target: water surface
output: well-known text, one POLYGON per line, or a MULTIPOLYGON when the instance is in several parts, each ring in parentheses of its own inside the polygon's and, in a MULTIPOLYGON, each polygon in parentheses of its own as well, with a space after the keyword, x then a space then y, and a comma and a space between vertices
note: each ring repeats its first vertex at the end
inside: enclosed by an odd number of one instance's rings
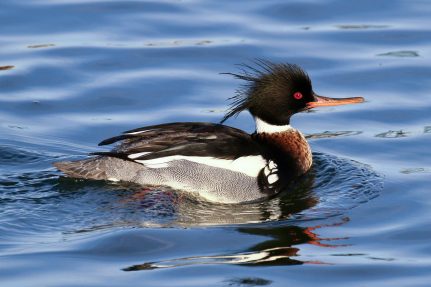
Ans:
MULTIPOLYGON (((320 286, 429 286, 431 263, 430 229, 431 137, 431 53, 431 4, 426 1, 249 1, 93 1, 7 0, 0 3, 0 280, 2 286, 284 286, 290 285, 313 286, 318 282, 320 286), (256 58, 300 64, 308 71, 318 94, 335 97, 364 96, 365 104, 323 109, 294 116, 292 124, 307 135, 313 150, 314 164, 311 173, 292 185, 290 191, 268 201, 249 205, 223 205, 211 204, 169 189, 150 190, 139 186, 62 178, 50 164, 54 161, 79 158, 99 149, 97 143, 120 132, 141 126, 174 121, 220 121, 226 106, 226 98, 233 96, 241 82, 219 72, 237 72, 235 64, 247 63, 256 58)), ((252 133, 254 127, 250 115, 244 113, 226 123, 252 133)))

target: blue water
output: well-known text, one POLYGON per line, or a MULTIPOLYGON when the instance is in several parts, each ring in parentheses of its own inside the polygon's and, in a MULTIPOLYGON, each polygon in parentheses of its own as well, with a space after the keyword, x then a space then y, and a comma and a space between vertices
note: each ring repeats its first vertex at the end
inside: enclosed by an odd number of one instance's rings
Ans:
MULTIPOLYGON (((431 279, 431 111, 431 3, 427 1, 330 1, 194 1, 32 0, 2 0, 0 9, 0 285, 8 286, 316 286, 428 286, 431 279), (364 96, 365 104, 322 109, 294 116, 292 124, 308 136, 315 162, 311 174, 291 186, 290 191, 266 202, 235 206, 211 204, 168 189, 149 190, 138 186, 63 178, 50 164, 55 161, 85 157, 87 153, 100 150, 97 143, 122 131, 142 126, 173 121, 220 121, 227 104, 226 98, 233 96, 241 82, 219 72, 236 72, 238 63, 247 63, 258 58, 299 64, 309 73, 317 94, 335 97, 364 96)), ((255 127, 249 115, 244 113, 226 123, 252 133, 255 127)))

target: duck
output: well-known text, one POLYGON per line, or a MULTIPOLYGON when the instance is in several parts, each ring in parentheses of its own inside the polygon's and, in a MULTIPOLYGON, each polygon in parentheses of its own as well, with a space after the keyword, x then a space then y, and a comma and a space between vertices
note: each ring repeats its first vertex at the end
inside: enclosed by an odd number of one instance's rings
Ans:
POLYGON ((313 90, 309 75, 299 65, 286 63, 276 63, 260 60, 249 64, 242 64, 238 73, 224 73, 243 81, 243 85, 230 100, 230 105, 225 115, 219 123, 202 122, 177 122, 152 125, 126 131, 119 135, 103 140, 98 146, 117 144, 110 150, 91 153, 89 157, 81 160, 56 162, 52 164, 66 176, 74 178, 134 183, 146 187, 167 187, 180 192, 184 192, 212 202, 227 204, 238 204, 262 201, 276 196, 291 182, 307 173, 312 165, 312 154, 309 144, 302 133, 290 125, 291 117, 298 113, 321 107, 361 103, 365 101, 363 97, 331 98, 318 95, 313 90), (252 134, 224 124, 230 117, 235 117, 243 111, 248 111, 254 120, 256 128, 252 134))

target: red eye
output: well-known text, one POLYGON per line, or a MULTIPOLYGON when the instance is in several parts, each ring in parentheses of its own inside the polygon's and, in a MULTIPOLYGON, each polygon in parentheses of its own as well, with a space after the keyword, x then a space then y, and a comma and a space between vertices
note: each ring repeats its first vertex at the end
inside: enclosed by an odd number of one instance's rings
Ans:
POLYGON ((298 100, 302 99, 303 95, 299 92, 297 92, 293 94, 293 97, 298 100))

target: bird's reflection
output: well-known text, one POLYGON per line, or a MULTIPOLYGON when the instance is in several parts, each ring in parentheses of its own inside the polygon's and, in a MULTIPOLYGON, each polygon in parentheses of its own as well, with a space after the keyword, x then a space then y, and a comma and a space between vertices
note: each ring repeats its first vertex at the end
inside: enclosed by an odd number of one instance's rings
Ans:
POLYGON ((248 234, 270 236, 271 238, 239 252, 209 256, 198 256, 178 258, 155 262, 147 262, 126 267, 123 271, 132 271, 149 270, 161 268, 170 268, 194 265, 219 264, 232 264, 244 266, 276 266, 289 265, 312 264, 326 264, 325 262, 317 261, 305 261, 298 259, 301 244, 310 244, 326 248, 334 248, 346 245, 332 243, 334 241, 347 238, 323 238, 318 235, 318 229, 325 227, 335 227, 344 224, 350 220, 347 218, 343 218, 339 222, 329 225, 319 225, 307 227, 294 226, 294 225, 269 228, 246 228, 238 228, 237 231, 248 234))
MULTIPOLYGON (((301 244, 311 244, 322 247, 331 248, 341 246, 330 242, 341 238, 322 238, 317 234, 318 229, 324 227, 318 225, 306 227, 293 224, 294 221, 285 221, 279 226, 262 226, 262 224, 238 225, 234 227, 238 232, 254 235, 260 235, 271 238, 241 251, 232 253, 208 256, 200 256, 177 258, 155 262, 147 262, 127 267, 122 270, 127 271, 149 270, 160 268, 170 268, 183 266, 209 264, 233 264, 246 266, 277 265, 295 265, 307 263, 312 264, 324 264, 323 262, 313 261, 302 261, 297 259, 301 244)), ((274 199, 266 202, 254 205, 244 205, 212 206, 214 210, 208 211, 209 206, 204 208, 207 212, 196 212, 196 208, 188 204, 196 204, 183 199, 176 202, 178 208, 177 212, 179 216, 176 225, 185 225, 185 222, 205 225, 259 222, 272 221, 278 219, 286 219, 318 204, 318 199, 312 194, 312 188, 314 184, 315 174, 311 173, 290 185, 289 191, 274 199), (219 208, 225 208, 224 213, 219 208)), ((326 225, 326 227, 335 227, 348 221, 347 217, 336 224, 326 225)))

